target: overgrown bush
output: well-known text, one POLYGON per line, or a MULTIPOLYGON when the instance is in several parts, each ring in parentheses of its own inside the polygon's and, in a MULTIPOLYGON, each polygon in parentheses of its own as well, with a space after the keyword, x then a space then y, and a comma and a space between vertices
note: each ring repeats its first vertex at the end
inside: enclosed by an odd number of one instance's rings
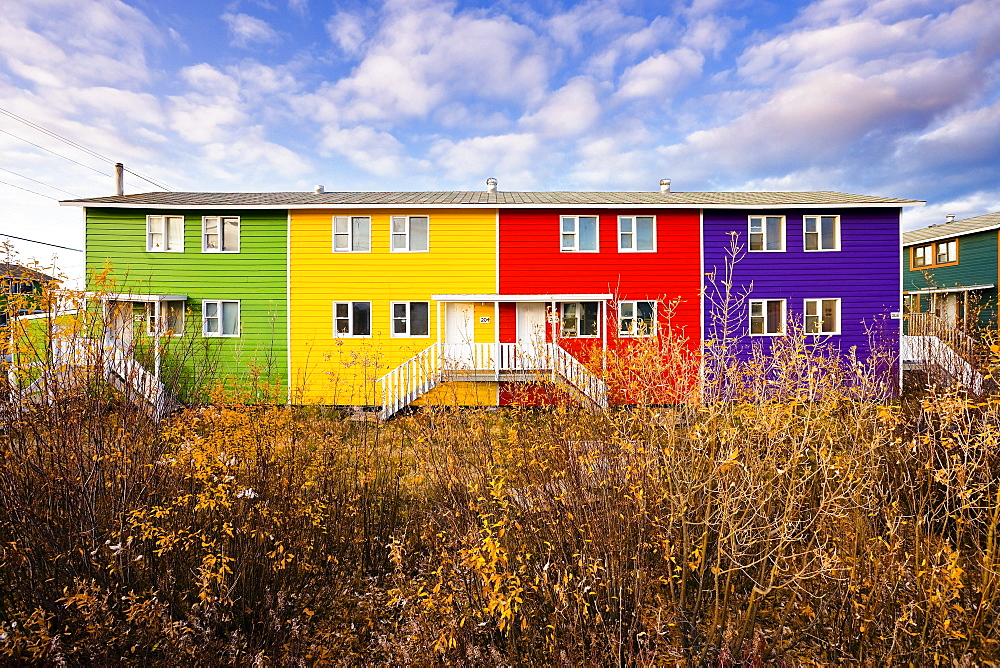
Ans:
POLYGON ((643 366, 630 375, 623 360, 611 360, 610 373, 635 384, 633 405, 597 412, 571 405, 493 410, 430 409, 382 423, 331 410, 247 405, 220 391, 216 402, 157 421, 97 383, 54 401, 16 402, 4 406, 0 456, 0 663, 97 664, 619 665, 984 664, 999 659, 1000 401, 971 402, 956 390, 930 390, 918 401, 902 404, 884 392, 884 366, 834 361, 827 353, 792 336, 773 356, 727 363, 725 400, 691 385, 690 395, 663 406, 661 389, 643 388, 653 361, 693 368, 686 346, 658 345, 654 353, 633 355, 643 366))

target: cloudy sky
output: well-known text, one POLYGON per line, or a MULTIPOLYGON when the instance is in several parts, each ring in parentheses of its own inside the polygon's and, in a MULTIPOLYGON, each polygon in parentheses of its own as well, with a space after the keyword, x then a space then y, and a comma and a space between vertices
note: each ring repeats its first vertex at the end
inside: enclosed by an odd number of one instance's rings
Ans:
MULTIPOLYGON (((121 160, 131 172, 125 192, 168 189, 198 191, 310 190, 318 183, 330 190, 419 190, 482 189, 485 177, 496 176, 502 190, 655 190, 660 178, 672 178, 674 190, 832 190, 927 200, 928 205, 903 214, 906 228, 1000 210, 1000 0, 822 0, 798 3, 775 0, 601 1, 515 0, 501 2, 282 0, 4 0, 0 14, 0 232, 81 249, 82 221, 80 210, 58 206, 56 199, 113 194, 112 163, 121 160)), ((22 256, 58 261, 67 274, 80 273, 83 254, 17 241, 22 256)))

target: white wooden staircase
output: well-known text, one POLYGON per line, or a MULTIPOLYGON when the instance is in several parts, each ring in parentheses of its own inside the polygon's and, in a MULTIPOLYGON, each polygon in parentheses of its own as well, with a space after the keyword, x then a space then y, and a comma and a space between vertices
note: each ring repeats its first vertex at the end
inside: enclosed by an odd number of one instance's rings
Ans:
POLYGON ((146 369, 126 351, 109 345, 98 339, 78 339, 73 341, 53 342, 51 363, 37 362, 19 365, 21 369, 40 368, 39 376, 25 388, 19 389, 14 369, 9 372, 11 386, 22 401, 42 399, 50 402, 55 401, 62 392, 84 383, 91 374, 98 373, 113 387, 124 394, 130 401, 147 408, 153 417, 160 419, 180 406, 160 380, 146 369))
POLYGON ((554 343, 542 343, 530 345, 515 343, 489 343, 451 344, 437 343, 429 347, 378 379, 382 398, 381 418, 386 419, 445 381, 518 381, 527 382, 550 381, 566 390, 583 404, 599 408, 606 408, 608 404, 606 384, 563 348, 554 343))

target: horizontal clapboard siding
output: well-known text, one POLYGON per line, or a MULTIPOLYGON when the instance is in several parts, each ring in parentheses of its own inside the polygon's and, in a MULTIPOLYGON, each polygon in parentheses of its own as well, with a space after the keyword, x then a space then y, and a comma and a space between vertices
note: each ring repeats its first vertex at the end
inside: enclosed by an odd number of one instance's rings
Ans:
MULTIPOLYGON (((185 338, 196 340, 211 359, 219 379, 240 381, 259 373, 262 379, 279 386, 278 392, 283 399, 287 377, 287 310, 286 211, 156 211, 88 208, 87 212, 86 261, 89 288, 110 292, 149 294, 184 294, 188 296, 185 338), (204 299, 240 300, 241 336, 232 338, 202 338, 201 306, 204 299), (203 253, 201 249, 202 216, 240 215, 240 251, 236 253, 203 253), (184 253, 146 252, 146 215, 184 215, 184 253), (104 286, 95 285, 94 278, 110 265, 112 284, 104 286)), ((136 322, 136 337, 145 337, 145 327, 136 322)), ((185 363, 203 365, 203 358, 185 363)))
MULTIPOLYGON (((898 340, 899 320, 891 319, 891 314, 900 310, 899 210, 854 208, 837 211, 780 210, 770 211, 766 215, 784 215, 786 219, 786 252, 743 252, 733 269, 733 294, 741 295, 749 290, 748 299, 786 299, 789 317, 802 319, 804 298, 841 298, 841 335, 829 338, 830 342, 845 352, 854 346, 862 356, 870 351, 869 329, 877 331, 879 337, 891 345, 898 340), (841 250, 829 252, 806 252, 803 248, 803 215, 817 214, 840 214, 841 230, 841 250)), ((746 251, 748 239, 748 215, 762 215, 759 211, 706 211, 704 216, 705 270, 707 277, 706 293, 711 295, 715 289, 721 290, 727 252, 733 242, 746 251), (714 288, 710 277, 713 272, 717 278, 714 288)), ((706 299, 706 338, 713 337, 712 312, 706 299)), ((758 340, 767 351, 771 337, 744 337, 742 344, 758 340)), ((733 323, 737 332, 747 333, 748 322, 733 323)))

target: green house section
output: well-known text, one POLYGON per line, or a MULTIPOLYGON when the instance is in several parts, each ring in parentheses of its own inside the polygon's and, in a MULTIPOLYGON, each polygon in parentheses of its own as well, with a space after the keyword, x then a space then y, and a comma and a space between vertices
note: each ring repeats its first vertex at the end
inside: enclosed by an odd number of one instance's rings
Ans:
POLYGON ((126 321, 131 314, 135 357, 152 372, 158 357, 161 378, 183 401, 203 401, 214 389, 256 400, 284 401, 287 395, 287 212, 283 210, 175 210, 87 208, 86 261, 88 288, 109 301, 109 295, 164 296, 185 296, 183 332, 175 336, 150 336, 148 316, 153 310, 152 301, 118 299, 114 316, 105 308, 105 320, 126 321), (184 216, 183 252, 147 252, 147 215, 184 216), (202 251, 202 220, 204 216, 239 216, 239 251, 228 253, 202 251), (239 301, 239 336, 225 337, 204 336, 203 304, 205 300, 239 301))
MULTIPOLYGON (((969 316, 975 315, 980 328, 996 330, 997 326, 998 283, 998 260, 998 245, 999 241, 997 229, 957 236, 958 243, 958 263, 953 265, 911 270, 911 248, 925 244, 914 244, 903 249, 903 285, 905 293, 920 290, 945 290, 951 288, 978 286, 995 286, 991 288, 971 290, 963 294, 963 307, 968 309, 969 316)), ((929 311, 929 296, 921 294, 920 311, 929 311)), ((918 305, 911 299, 911 309, 918 305)))

